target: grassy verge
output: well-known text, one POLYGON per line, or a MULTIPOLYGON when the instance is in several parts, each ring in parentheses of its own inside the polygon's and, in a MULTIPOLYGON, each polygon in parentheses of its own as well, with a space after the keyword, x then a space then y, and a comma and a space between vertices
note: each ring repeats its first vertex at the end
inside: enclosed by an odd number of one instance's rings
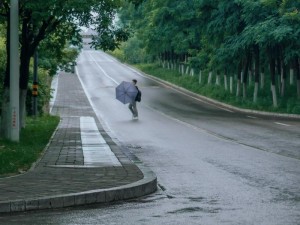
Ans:
MULTIPOLYGON (((279 97, 278 93, 278 107, 274 108, 272 105, 272 97, 268 87, 270 87, 270 84, 266 82, 264 90, 259 90, 257 103, 253 103, 253 97, 254 85, 249 85, 247 88, 247 96, 246 100, 241 97, 236 97, 235 94, 230 94, 222 85, 218 86, 214 84, 207 85, 207 76, 203 75, 203 79, 200 85, 199 83, 198 76, 194 76, 182 75, 175 70, 171 70, 165 69, 156 64, 136 64, 134 66, 147 74, 149 74, 177 85, 193 92, 219 101, 225 103, 238 107, 248 109, 270 112, 285 113, 296 114, 300 114, 300 100, 296 98, 295 94, 296 92, 296 86, 290 86, 286 93, 286 97, 279 97)), ((221 76, 221 84, 223 83, 223 79, 221 76)), ((234 82, 234 93, 236 87, 234 82)))
POLYGON ((43 117, 31 118, 26 118, 26 127, 21 130, 19 143, 8 141, 10 140, 0 139, 0 176, 6 176, 20 173, 29 169, 34 162, 38 159, 48 143, 51 137, 59 122, 59 117, 53 116, 41 116, 43 117))

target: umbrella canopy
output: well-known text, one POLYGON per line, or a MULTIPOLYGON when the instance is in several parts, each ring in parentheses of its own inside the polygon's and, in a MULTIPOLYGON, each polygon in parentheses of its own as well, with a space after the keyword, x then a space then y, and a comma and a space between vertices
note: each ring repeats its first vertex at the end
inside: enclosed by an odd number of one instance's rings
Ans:
POLYGON ((117 99, 124 104, 131 103, 134 101, 135 101, 136 96, 138 92, 137 88, 130 82, 122 81, 116 88, 116 99, 117 99))

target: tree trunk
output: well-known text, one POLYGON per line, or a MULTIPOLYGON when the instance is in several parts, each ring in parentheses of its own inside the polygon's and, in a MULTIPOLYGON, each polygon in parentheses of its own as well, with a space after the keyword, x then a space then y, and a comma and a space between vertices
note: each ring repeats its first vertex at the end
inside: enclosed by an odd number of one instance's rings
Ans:
POLYGON ((2 109, 1 126, 1 135, 6 138, 9 138, 9 128, 10 124, 9 122, 11 118, 10 119, 9 104, 9 90, 8 88, 4 88, 2 99, 2 109))
POLYGON ((260 85, 260 89, 263 89, 264 88, 264 84, 265 74, 263 72, 259 75, 261 75, 261 79, 259 80, 261 80, 260 85))
POLYGON ((220 75, 217 71, 216 80, 216 85, 219 86, 220 84, 220 75))
POLYGON ((282 66, 282 70, 281 85, 281 97, 284 97, 285 95, 285 88, 287 73, 287 66, 283 64, 282 66))
POLYGON ((256 103, 257 103, 257 99, 258 93, 259 83, 257 82, 255 82, 254 91, 253 102, 256 103))
POLYGON ((192 76, 193 78, 194 74, 194 70, 193 67, 190 71, 190 76, 192 76))
POLYGON ((21 61, 20 69, 21 73, 20 80, 20 98, 19 102, 20 106, 20 127, 23 128, 25 127, 26 109, 26 95, 28 87, 29 76, 30 58, 31 57, 30 55, 29 48, 28 50, 26 44, 23 43, 21 51, 21 58, 20 63, 21 61), (25 92, 25 97, 24 95, 25 92))
POLYGON ((247 97, 247 84, 245 83, 243 83, 243 99, 246 99, 247 97))
POLYGON ((227 76, 228 75, 224 74, 224 87, 227 92, 228 89, 227 76))
POLYGON ((241 93, 240 94, 241 85, 242 71, 242 63, 240 63, 238 67, 237 83, 237 87, 236 96, 239 97, 241 93))
POLYGON ((242 79, 243 83, 243 99, 246 99, 247 97, 247 82, 249 69, 250 57, 250 52, 248 52, 247 55, 243 70, 243 81, 242 79))
POLYGON ((278 81, 278 88, 280 94, 281 91, 281 79, 282 75, 280 74, 282 74, 282 70, 281 61, 279 57, 278 57, 276 61, 276 70, 275 70, 277 75, 278 81))
POLYGON ((186 68, 185 74, 188 75, 189 73, 189 71, 190 69, 188 65, 186 68))
POLYGON ((239 97, 240 95, 241 84, 241 80, 237 80, 237 87, 236 96, 239 97))
POLYGON ((276 84, 275 79, 276 81, 275 63, 275 59, 273 58, 271 58, 270 61, 270 65, 271 81, 271 88, 273 101, 273 105, 276 109, 278 107, 277 100, 276 88, 276 84))
POLYGON ((232 95, 233 91, 233 77, 231 74, 230 79, 230 92, 232 95))
POLYGON ((211 84, 212 76, 212 72, 209 72, 208 80, 208 84, 211 84))
POLYGON ((202 70, 200 70, 199 75, 199 84, 203 83, 202 82, 202 70))
POLYGON ((26 103, 27 89, 21 89, 20 92, 20 100, 19 104, 20 104, 19 108, 20 112, 20 126, 21 128, 25 128, 26 122, 26 103))
POLYGON ((184 75, 184 65, 182 63, 181 68, 181 74, 184 75))
POLYGON ((7 61, 6 65, 4 81, 3 85, 4 87, 2 99, 2 104, 1 123, 1 135, 6 138, 9 138, 9 129, 10 123, 9 125, 10 118, 10 114, 9 110, 10 100, 9 93, 10 93, 9 89, 10 83, 10 17, 8 16, 7 26, 6 35, 6 56, 7 54, 6 61, 7 61))
POLYGON ((248 78, 249 82, 249 85, 251 85, 252 81, 252 70, 249 70, 248 72, 248 76, 249 80, 248 78))
POLYGON ((299 100, 300 98, 300 69, 298 59, 298 57, 296 57, 295 62, 295 73, 297 81, 297 94, 299 100))
POLYGON ((253 96, 253 102, 256 103, 257 103, 258 88, 259 84, 259 76, 260 72, 259 68, 260 64, 260 60, 259 47, 256 45, 255 44, 254 51, 254 56, 255 54, 254 61, 254 78, 255 84, 253 96))
POLYGON ((294 79, 294 71, 291 67, 290 72, 290 85, 293 85, 294 81, 293 83, 294 79))
POLYGON ((273 107, 277 108, 278 106, 277 101, 276 86, 272 84, 271 87, 272 95, 273 103, 273 107))

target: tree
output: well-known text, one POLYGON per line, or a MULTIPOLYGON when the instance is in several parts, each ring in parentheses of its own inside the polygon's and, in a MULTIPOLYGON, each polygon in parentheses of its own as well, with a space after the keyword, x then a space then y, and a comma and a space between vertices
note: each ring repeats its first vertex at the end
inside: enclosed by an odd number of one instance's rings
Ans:
MULTIPOLYGON (((122 41, 126 39, 126 32, 116 28, 112 25, 116 10, 121 4, 122 0, 91 0, 87 1, 75 0, 71 0, 67 1, 63 0, 27 0, 25 1, 19 1, 20 35, 20 116, 20 125, 24 124, 25 106, 26 94, 28 85, 30 60, 38 46, 51 35, 60 30, 62 34, 69 38, 78 35, 80 30, 79 26, 93 26, 100 34, 99 38, 94 40, 94 46, 98 48, 110 49, 118 46, 116 42, 122 41), (105 42, 99 41, 102 34, 106 37, 108 33, 110 37, 105 42)), ((5 25, 8 31, 10 26, 9 15, 10 7, 9 0, 0 0, 0 23, 5 25)), ((7 109, 9 88, 9 62, 7 62, 4 83, 4 96, 2 109, 7 109)), ((9 47, 9 32, 5 32, 7 33, 7 51, 9 47)), ((3 121, 7 121, 7 113, 2 114, 3 121)), ((136 4, 143 0, 131 0, 136 4)))
MULTIPOLYGON (((300 96, 300 70, 299 66, 300 52, 300 1, 288 0, 191 0, 184 1, 174 0, 148 0, 139 7, 138 13, 132 13, 132 6, 124 7, 121 12, 121 19, 126 25, 130 25, 137 33, 136 37, 142 42, 149 55, 159 57, 164 60, 171 61, 178 59, 202 70, 206 69, 211 76, 213 70, 218 75, 224 70, 224 74, 237 72, 237 89, 236 94, 239 99, 242 93, 244 99, 248 98, 247 93, 252 89, 252 85, 248 85, 254 75, 253 103, 257 105, 259 92, 258 85, 265 77, 260 75, 265 73, 270 76, 273 104, 276 109, 278 96, 283 100, 288 97, 300 96), (286 87, 287 72, 289 68, 293 69, 297 82, 297 92, 292 96, 287 96, 286 87), (243 92, 241 92, 241 84, 243 88, 243 92), (280 95, 276 96, 279 90, 280 95)), ((270 93, 268 88, 264 93, 270 93)), ((227 82, 226 75, 223 80, 227 82)))

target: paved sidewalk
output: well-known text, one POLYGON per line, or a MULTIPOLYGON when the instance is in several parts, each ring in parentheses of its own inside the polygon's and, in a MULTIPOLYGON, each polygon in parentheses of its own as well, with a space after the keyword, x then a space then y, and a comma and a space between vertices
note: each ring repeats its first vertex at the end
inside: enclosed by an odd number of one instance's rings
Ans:
POLYGON ((58 84, 56 98, 52 110, 52 114, 58 115, 62 118, 56 131, 53 135, 42 157, 30 171, 22 175, 0 179, 0 213, 14 212, 31 210, 57 208, 96 203, 101 203, 138 197, 154 192, 157 187, 157 183, 155 174, 141 163, 139 160, 126 149, 116 144, 104 130, 97 118, 86 96, 77 76, 69 73, 61 73, 58 77, 58 84))

